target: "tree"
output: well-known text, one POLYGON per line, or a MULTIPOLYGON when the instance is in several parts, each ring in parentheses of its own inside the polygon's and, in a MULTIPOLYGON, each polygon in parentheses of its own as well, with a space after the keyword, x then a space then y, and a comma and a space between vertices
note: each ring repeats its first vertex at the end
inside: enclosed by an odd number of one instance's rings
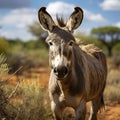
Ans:
POLYGON ((97 40, 100 40, 106 47, 108 51, 108 56, 112 56, 112 51, 113 47, 119 43, 120 41, 120 28, 113 26, 108 26, 104 27, 101 27, 92 29, 91 33, 96 37, 99 39, 97 40))
POLYGON ((45 41, 46 37, 48 36, 47 32, 46 32, 43 30, 38 22, 35 22, 35 23, 29 26, 28 27, 29 32, 33 34, 31 35, 35 35, 33 36, 37 37, 38 41, 41 40, 44 45, 48 48, 48 46, 45 41))

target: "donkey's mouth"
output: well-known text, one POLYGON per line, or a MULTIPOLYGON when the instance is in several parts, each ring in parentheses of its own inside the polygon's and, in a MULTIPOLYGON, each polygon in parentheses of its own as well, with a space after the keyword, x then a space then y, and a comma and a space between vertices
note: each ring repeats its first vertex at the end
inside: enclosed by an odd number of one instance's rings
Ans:
POLYGON ((68 73, 64 75, 57 74, 59 75, 56 75, 57 80, 64 80, 68 75, 68 73))
POLYGON ((57 80, 63 80, 68 76, 66 75, 64 76, 56 76, 57 78, 57 80))

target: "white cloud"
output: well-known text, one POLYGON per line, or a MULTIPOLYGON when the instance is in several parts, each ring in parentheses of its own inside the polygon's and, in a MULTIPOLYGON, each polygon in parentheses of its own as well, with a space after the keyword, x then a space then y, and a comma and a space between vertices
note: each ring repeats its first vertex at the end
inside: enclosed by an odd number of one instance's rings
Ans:
POLYGON ((30 24, 32 24, 36 19, 37 13, 36 15, 36 10, 34 9, 27 9, 23 8, 25 9, 17 9, 13 10, 9 13, 7 15, 0 17, 3 19, 0 19, 0 24, 2 24, 3 26, 6 25, 4 26, 8 25, 15 26, 19 28, 23 28, 30 24))
POLYGON ((50 13, 54 20, 57 14, 62 16, 63 15, 65 17, 67 17, 73 12, 75 5, 62 2, 58 1, 57 2, 53 2, 49 3, 47 7, 47 11, 50 13))
POLYGON ((115 25, 115 26, 120 28, 120 22, 117 22, 115 25))
POLYGON ((32 24, 36 21, 38 20, 37 15, 37 10, 35 9, 31 9, 23 8, 21 9, 15 9, 11 10, 8 14, 2 15, 1 16, 0 22, 0 26, 2 26, 1 35, 6 37, 9 38, 19 38, 25 40, 29 39, 33 36, 29 33, 28 34, 27 27, 27 26, 32 24))
POLYGON ((85 18, 87 20, 92 22, 101 23, 106 23, 108 21, 100 14, 95 14, 87 10, 84 10, 85 18))
POLYGON ((120 0, 104 0, 100 5, 100 7, 104 10, 120 10, 120 0))
POLYGON ((0 35, 6 38, 10 39, 14 39, 18 38, 25 41, 28 40, 32 39, 30 38, 36 38, 34 37, 29 33, 28 33, 26 29, 19 29, 13 28, 11 29, 1 29, 0 31, 0 35))

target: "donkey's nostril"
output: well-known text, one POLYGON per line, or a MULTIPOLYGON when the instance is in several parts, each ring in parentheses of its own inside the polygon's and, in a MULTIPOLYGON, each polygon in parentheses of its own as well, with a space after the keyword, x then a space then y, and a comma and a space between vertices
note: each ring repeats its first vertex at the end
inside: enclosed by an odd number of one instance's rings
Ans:
POLYGON ((62 67, 62 70, 61 70, 65 76, 68 72, 68 69, 66 67, 62 67))
POLYGON ((68 69, 67 68, 63 66, 59 66, 59 67, 54 68, 54 72, 59 78, 63 78, 68 72, 68 69))
POLYGON ((57 73, 57 68, 55 67, 54 69, 54 73, 57 73))

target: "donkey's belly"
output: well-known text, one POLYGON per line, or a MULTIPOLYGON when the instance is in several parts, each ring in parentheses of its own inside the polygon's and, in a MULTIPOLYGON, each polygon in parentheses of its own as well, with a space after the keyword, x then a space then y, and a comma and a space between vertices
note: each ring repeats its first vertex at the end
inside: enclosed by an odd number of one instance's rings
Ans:
POLYGON ((101 96, 103 93, 104 89, 103 85, 99 85, 97 86, 91 87, 89 94, 87 96, 87 101, 90 101, 97 97, 101 96))

